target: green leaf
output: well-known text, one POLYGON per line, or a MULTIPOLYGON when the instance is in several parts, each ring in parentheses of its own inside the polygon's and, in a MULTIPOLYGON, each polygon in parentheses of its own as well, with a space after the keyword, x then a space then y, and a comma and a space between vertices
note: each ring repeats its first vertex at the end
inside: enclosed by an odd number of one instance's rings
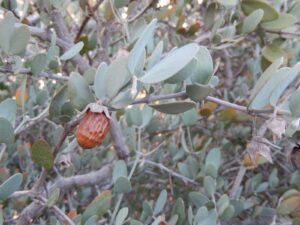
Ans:
POLYGON ((112 177, 113 178, 113 182, 115 183, 119 177, 127 177, 128 175, 127 168, 126 164, 124 160, 119 160, 119 162, 118 160, 114 166, 112 177))
POLYGON ((110 104, 113 108, 117 109, 121 109, 126 107, 127 106, 131 104, 134 99, 135 96, 132 95, 131 90, 129 87, 127 90, 119 92, 116 97, 114 97, 110 104))
POLYGON ((261 24, 261 25, 264 29, 273 30, 279 30, 287 28, 293 25, 297 22, 297 18, 294 16, 290 14, 285 13, 281 13, 277 19, 267 22, 261 24))
POLYGON ((268 61, 273 62, 277 59, 285 56, 285 53, 278 45, 274 44, 270 44, 272 45, 265 46, 262 50, 262 54, 268 61))
POLYGON ((93 215, 95 216, 91 216, 84 224, 85 225, 95 225, 97 223, 98 217, 97 215, 93 215))
POLYGON ((86 81, 89 85, 93 85, 95 79, 96 69, 94 68, 90 68, 86 71, 85 72, 83 76, 86 81))
POLYGON ((67 60, 72 58, 78 54, 81 50, 83 48, 84 44, 84 43, 81 41, 77 43, 68 50, 61 56, 60 57, 61 60, 67 60))
POLYGON ((295 2, 295 5, 294 3, 290 9, 289 9, 288 13, 294 15, 299 21, 300 19, 300 2, 295 2))
POLYGON ((0 200, 3 201, 5 200, 16 191, 19 189, 23 181, 23 176, 21 173, 17 173, 7 179, 5 182, 0 185, 0 200))
POLYGON ((208 154, 205 161, 205 170, 206 174, 214 177, 215 178, 217 177, 217 173, 219 168, 221 164, 221 154, 220 149, 216 148, 213 148, 208 154), (211 170, 211 167, 213 167, 213 170, 211 170), (212 171, 214 172, 211 172, 212 171))
POLYGON ((0 46, 5 53, 9 53, 10 47, 10 43, 12 36, 13 36, 15 19, 14 16, 11 11, 8 11, 5 16, 3 20, 0 23, 0 46))
POLYGON ((214 195, 216 191, 216 183, 215 179, 211 178, 213 177, 208 176, 204 177, 204 178, 203 182, 205 190, 211 197, 214 196, 214 195))
POLYGON ((231 205, 229 205, 224 211, 220 217, 220 219, 224 220, 228 220, 232 218, 233 217, 235 212, 235 208, 231 205))
POLYGON ((197 105, 193 102, 189 101, 176 101, 178 102, 173 102, 157 104, 150 104, 149 106, 153 108, 158 111, 168 114, 177 114, 182 113, 191 109, 195 107, 197 105))
POLYGON ((194 83, 205 84, 207 84, 211 78, 211 77, 213 74, 213 61, 211 55, 209 51, 206 47, 202 46, 200 46, 198 51, 195 57, 197 61, 197 65, 195 70, 191 78, 194 83))
POLYGON ((164 42, 162 41, 160 41, 155 48, 148 60, 147 67, 146 67, 148 71, 151 67, 152 67, 157 63, 158 63, 161 57, 163 52, 163 49, 164 45, 163 47, 164 42))
POLYGON ((283 58, 278 58, 280 59, 275 60, 264 72, 260 77, 256 83, 254 87, 251 92, 250 101, 250 103, 253 99, 258 93, 265 85, 272 76, 278 69, 282 64, 283 62, 283 58))
POLYGON ((0 103, 0 117, 7 119, 12 125, 13 126, 15 126, 15 124, 17 113, 17 106, 16 101, 10 98, 9 98, 7 99, 6 99, 0 103))
POLYGON ((107 97, 112 98, 116 96, 119 92, 130 80, 132 76, 128 70, 127 67, 128 58, 126 57, 119 57, 111 63, 108 67, 104 76, 104 78, 105 92, 107 97))
POLYGON ((141 82, 149 84, 157 83, 165 80, 171 77, 184 68, 196 55, 198 51, 199 47, 197 44, 192 43, 184 46, 177 49, 175 49, 168 54, 160 61, 156 64, 142 77, 140 79, 141 82))
POLYGON ((49 119, 57 123, 60 123, 61 114, 62 110, 61 110, 63 106, 68 99, 68 96, 67 85, 65 85, 59 89, 54 96, 50 103, 49 110, 49 119))
POLYGON ((238 4, 238 0, 218 0, 216 1, 223 5, 228 6, 236 6, 238 4))
POLYGON ((210 201, 209 200, 205 195, 204 195, 198 192, 190 192, 189 194, 189 198, 192 203, 198 208, 202 207, 203 206, 210 201))
POLYGON ((207 208, 203 206, 204 207, 200 207, 197 212, 195 216, 195 221, 198 225, 202 220, 203 222, 208 215, 208 211, 207 208))
POLYGON ((211 91, 212 93, 213 88, 208 85, 195 84, 193 85, 187 85, 186 88, 186 92, 189 98, 193 100, 194 101, 201 101, 205 99, 209 94, 211 91))
POLYGON ((129 210, 128 207, 123 207, 125 208, 120 209, 116 217, 115 224, 116 225, 122 225, 126 218, 127 218, 129 210))
POLYGON ((48 170, 52 169, 54 161, 54 158, 53 153, 49 144, 44 140, 38 140, 34 142, 31 148, 31 156, 33 161, 37 164, 44 167, 44 168, 48 170))
POLYGON ((300 86, 292 95, 289 99, 289 108, 292 114, 295 118, 299 118, 300 116, 300 100, 299 102, 300 96, 300 86))
POLYGON ((0 143, 4 143, 8 145, 13 143, 14 141, 14 130, 11 124, 8 120, 4 118, 0 118, 0 143))
POLYGON ((99 195, 88 205, 83 214, 81 220, 82 223, 84 223, 91 217, 95 215, 97 215, 99 219, 100 218, 109 210, 111 204, 111 200, 112 196, 111 191, 107 190, 108 191, 104 191, 99 195))
POLYGON ((183 124, 189 126, 194 125, 197 121, 199 117, 198 114, 197 110, 194 108, 192 108, 192 109, 185 112, 181 115, 183 124))
POLYGON ((130 192, 132 188, 130 180, 126 177, 119 177, 116 181, 114 185, 114 192, 119 194, 122 193, 128 193, 130 192))
POLYGON ((153 19, 147 26, 143 32, 140 37, 135 44, 133 48, 130 52, 128 60, 128 68, 131 74, 135 74, 134 73, 138 64, 138 62, 142 55, 146 46, 153 37, 157 22, 157 19, 153 19))
POLYGON ((282 76, 280 82, 272 92, 270 99, 270 101, 271 105, 275 106, 281 96, 291 83, 299 76, 300 70, 300 62, 299 62, 293 66, 290 70, 289 73, 284 76, 282 76))
POLYGON ((139 127, 143 124, 143 116, 141 111, 139 107, 140 106, 134 106, 126 111, 126 115, 127 125, 130 126, 134 126, 132 125, 139 127))
POLYGON ((142 225, 144 224, 136 220, 131 220, 130 223, 130 225, 142 225))
POLYGON ((154 215, 157 215, 162 212, 165 205, 167 201, 167 192, 165 189, 161 191, 159 196, 155 204, 154 209, 154 215))
POLYGON ((242 27, 242 33, 244 34, 252 32, 256 29, 258 25, 261 21, 263 17, 264 13, 265 12, 261 9, 258 9, 254 11, 248 16, 247 16, 243 22, 242 27))
POLYGON ((121 8, 127 6, 129 4, 129 0, 113 0, 113 3, 116 8, 121 8))
POLYGON ((76 109, 81 110, 89 103, 94 101, 94 98, 85 79, 78 73, 74 72, 73 71, 70 75, 68 83, 68 95, 72 103, 76 109))
POLYGON ((104 77, 108 67, 106 63, 104 62, 102 62, 97 69, 95 76, 94 87, 95 94, 98 99, 104 98, 106 93, 105 90, 105 84, 104 77))
POLYGON ((194 59, 182 69, 173 76, 165 81, 166 83, 175 84, 179 82, 183 81, 187 78, 193 75, 196 69, 197 65, 197 61, 198 60, 194 59))
POLYGON ((279 14, 274 7, 267 2, 263 0, 243 0, 241 5, 243 12, 247 15, 249 15, 254 11, 258 9, 262 9, 264 11, 264 15, 262 21, 264 22, 274 20, 278 18, 279 16, 279 14))
POLYGON ((226 209, 230 204, 230 202, 229 198, 227 194, 223 194, 219 199, 217 202, 217 210, 219 215, 222 215, 226 209))
POLYGON ((42 71, 47 65, 47 55, 43 53, 39 54, 36 54, 31 63, 31 70, 34 76, 35 74, 35 76, 39 75, 40 71, 41 73, 42 71))
POLYGON ((287 215, 291 213, 300 207, 300 197, 299 193, 294 193, 296 194, 291 195, 288 197, 283 198, 283 199, 280 203, 277 209, 277 212, 282 215, 287 215))
POLYGON ((26 47, 29 42, 30 36, 30 32, 28 27, 26 26, 22 26, 18 28, 17 28, 14 33, 10 41, 10 47, 9 52, 12 54, 19 54, 23 52, 26 48, 26 47))
POLYGON ((70 101, 66 101, 61 107, 59 118, 59 119, 61 122, 62 123, 66 123, 72 120, 73 117, 76 113, 74 108, 71 102, 70 101))
POLYGON ((178 215, 178 220, 176 224, 176 225, 180 225, 184 224, 184 222, 186 218, 185 210, 185 206, 184 202, 182 198, 178 198, 175 203, 175 204, 172 209, 172 213, 170 214, 174 215, 178 215))
POLYGON ((199 221, 198 225, 217 225, 217 222, 218 216, 217 212, 213 209, 214 210, 209 211, 208 215, 203 220, 199 221))
POLYGON ((51 207, 55 205, 59 198, 60 194, 60 189, 58 188, 56 188, 50 196, 47 201, 46 204, 47 207, 51 207))

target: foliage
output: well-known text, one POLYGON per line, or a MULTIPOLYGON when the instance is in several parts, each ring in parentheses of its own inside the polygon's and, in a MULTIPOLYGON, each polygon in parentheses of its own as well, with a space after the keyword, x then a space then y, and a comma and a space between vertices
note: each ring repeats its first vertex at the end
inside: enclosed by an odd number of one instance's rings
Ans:
POLYGON ((299 81, 300 65, 300 0, 260 0, 130 0, 80 0, 76 1, 58 0, 0 0, 0 199, 2 206, 0 210, 0 224, 110 224, 150 225, 287 224, 297 224, 300 219, 300 152, 296 141, 299 137, 300 97, 299 81), (99 113, 110 126, 91 121, 83 127, 87 130, 86 143, 90 137, 101 137, 102 144, 88 150, 79 146, 76 139, 78 125, 88 111, 99 113))

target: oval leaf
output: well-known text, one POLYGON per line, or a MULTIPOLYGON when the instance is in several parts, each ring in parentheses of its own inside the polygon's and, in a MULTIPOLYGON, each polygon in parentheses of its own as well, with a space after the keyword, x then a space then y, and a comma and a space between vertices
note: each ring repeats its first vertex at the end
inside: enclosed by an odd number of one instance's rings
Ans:
POLYGON ((155 65, 141 78, 140 79, 141 82, 150 84, 155 83, 157 83, 167 79, 171 77, 181 70, 182 69, 194 58, 198 51, 199 47, 197 44, 192 43, 179 48, 174 50, 168 54, 168 55, 155 65))
POLYGON ((14 33, 11 39, 10 44, 10 50, 9 50, 11 54, 17 54, 21 53, 25 50, 30 38, 30 32, 28 27, 26 26, 22 26, 18 28, 17 28, 14 33))
POLYGON ((143 53, 146 46, 153 37, 153 36, 157 22, 157 19, 153 19, 148 25, 143 32, 140 37, 135 44, 129 55, 128 62, 128 68, 131 74, 134 74, 135 71, 139 61, 142 56, 143 53))
POLYGON ((197 65, 194 72, 192 76, 192 81, 195 83, 203 84, 207 84, 211 78, 211 77, 213 74, 213 61, 211 55, 209 51, 206 47, 202 46, 200 46, 196 56, 195 57, 197 61, 197 65))
POLYGON ((49 170, 52 169, 53 165, 54 159, 53 153, 49 144, 44 140, 37 140, 39 141, 35 141, 31 149, 31 156, 33 161, 39 165, 44 167, 44 168, 49 170))
POLYGON ((127 177, 128 175, 127 168, 126 164, 124 160, 120 160, 118 161, 117 161, 114 167, 112 176, 113 178, 113 182, 115 183, 119 177, 127 177))
POLYGON ((104 191, 99 195, 88 205, 83 214, 81 220, 83 224, 91 217, 95 215, 97 215, 99 219, 100 218, 109 210, 111 204, 111 200, 112 196, 111 191, 107 190, 108 191, 104 191))
POLYGON ((258 25, 261 21, 263 17, 264 13, 265 12, 261 9, 256 9, 258 10, 253 11, 250 15, 246 17, 243 23, 242 28, 242 33, 249 33, 255 30, 258 25))
POLYGON ((129 210, 128 207, 125 207, 121 209, 120 210, 117 215, 116 218, 115 225, 122 225, 126 218, 127 218, 129 210))
POLYGON ((186 90, 186 94, 187 92, 188 97, 194 101, 201 101, 205 99, 209 94, 211 91, 212 93, 213 88, 208 85, 205 85, 195 84, 193 85, 187 85, 186 90))
POLYGON ((127 65, 128 61, 127 57, 119 57, 111 63, 107 69, 105 74, 104 76, 105 92, 107 97, 112 98, 116 96, 119 92, 130 80, 132 75, 130 73, 127 68, 127 65))
POLYGON ((8 120, 4 118, 0 118, 0 143, 11 144, 14 142, 14 130, 11 124, 8 120))
POLYGON ((4 183, 0 185, 0 200, 2 200, 2 201, 6 199, 12 194, 19 189, 23 181, 23 176, 21 173, 17 173, 7 179, 4 183))
POLYGON ((300 96, 300 88, 298 88, 293 94, 290 98, 289 101, 289 107, 292 114, 295 118, 299 118, 300 116, 300 100, 299 102, 300 96))
POLYGON ((72 58, 80 52, 84 45, 85 44, 81 41, 77 43, 73 46, 60 57, 61 60, 67 60, 72 58))
POLYGON ((254 11, 258 9, 262 9, 264 12, 263 18, 262 21, 269 21, 277 19, 279 16, 279 14, 273 6, 272 6, 267 2, 263 0, 243 0, 241 5, 243 12, 247 15, 249 15, 254 11))
POLYGON ((104 62, 102 62, 97 69, 95 76, 94 85, 94 89, 96 97, 100 99, 105 97, 105 85, 104 76, 106 72, 108 67, 106 63, 104 62))
POLYGON ((156 110, 167 114, 177 114, 182 113, 191 109, 196 106, 195 102, 187 101, 176 101, 178 102, 173 102, 158 104, 154 104, 148 105, 156 110))
POLYGON ((281 13, 277 19, 267 22, 261 24, 261 25, 264 29, 273 30, 279 30, 287 28, 293 25, 297 22, 297 18, 294 16, 290 14, 285 13, 281 13))
POLYGON ((17 111, 17 105, 15 100, 9 98, 5 100, 0 103, 0 117, 7 119, 14 127, 15 125, 15 123, 17 111))
POLYGON ((81 110, 89 103, 94 101, 94 98, 88 85, 85 79, 79 74, 75 72, 72 72, 69 78, 68 85, 68 92, 71 102, 74 106, 76 109, 81 110))
POLYGON ((128 178, 126 177, 119 177, 116 181, 114 187, 114 192, 119 194, 122 193, 127 193, 131 191, 132 187, 130 182, 128 178))
POLYGON ((167 200, 167 192, 166 190, 162 190, 155 204, 154 211, 154 215, 157 215, 162 212, 167 200))

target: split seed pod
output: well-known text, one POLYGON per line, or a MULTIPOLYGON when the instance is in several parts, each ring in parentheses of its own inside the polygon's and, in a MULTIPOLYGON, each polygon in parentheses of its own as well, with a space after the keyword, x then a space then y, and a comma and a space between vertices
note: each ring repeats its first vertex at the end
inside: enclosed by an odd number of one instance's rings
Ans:
POLYGON ((110 119, 102 112, 97 112, 87 111, 84 117, 80 123, 79 123, 77 131, 77 141, 80 146, 85 149, 88 149, 93 148, 102 143, 110 129, 110 119))

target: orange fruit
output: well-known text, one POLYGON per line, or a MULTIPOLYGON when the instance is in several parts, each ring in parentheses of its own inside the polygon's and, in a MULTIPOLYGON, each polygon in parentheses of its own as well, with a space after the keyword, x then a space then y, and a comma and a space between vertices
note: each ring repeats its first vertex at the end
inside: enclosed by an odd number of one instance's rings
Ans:
POLYGON ((79 123, 77 131, 77 141, 80 146, 85 149, 89 149, 101 144, 105 138, 110 129, 110 122, 109 120, 104 113, 100 113, 88 111, 85 115, 81 122, 79 123))

